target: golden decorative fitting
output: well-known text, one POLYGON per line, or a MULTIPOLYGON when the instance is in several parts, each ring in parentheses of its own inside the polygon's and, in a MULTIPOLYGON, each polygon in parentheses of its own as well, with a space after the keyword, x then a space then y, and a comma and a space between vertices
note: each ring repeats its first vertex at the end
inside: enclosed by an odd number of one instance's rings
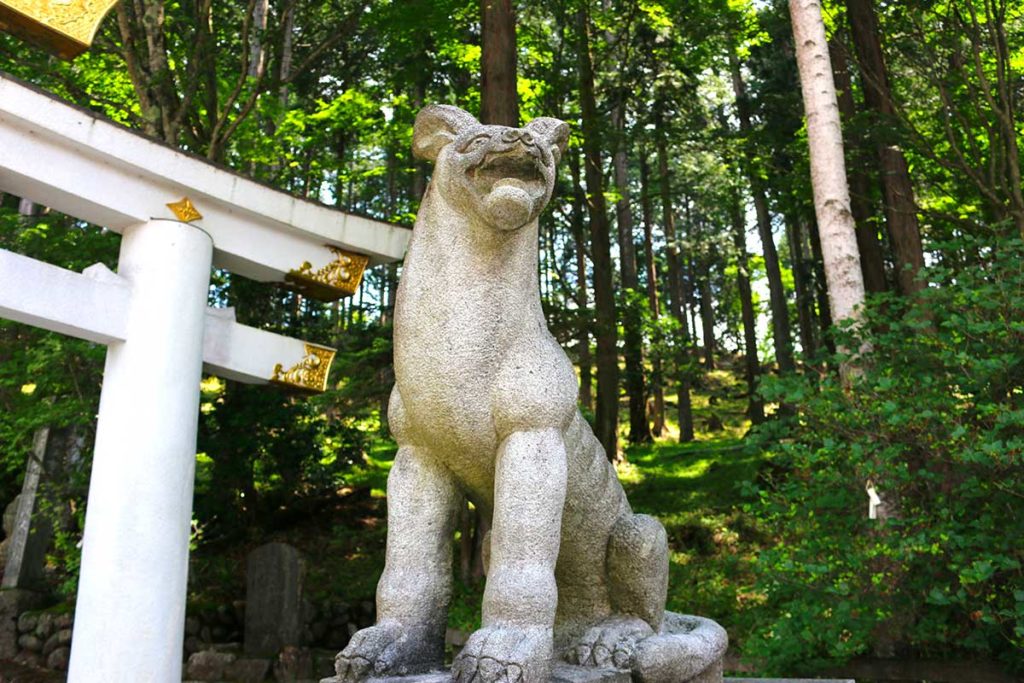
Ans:
POLYGON ((326 390, 328 374, 335 355, 335 350, 306 343, 305 347, 306 355, 295 365, 286 371, 280 363, 275 365, 270 382, 285 387, 313 392, 322 392, 326 390))
POLYGON ((0 0, 0 30, 11 33, 36 44, 66 60, 70 60, 86 51, 90 46, 102 20, 118 0, 0 0))
POLYGON ((299 293, 324 301, 331 301, 354 294, 357 290, 369 261, 369 256, 352 253, 333 247, 327 247, 337 256, 336 260, 315 271, 309 262, 304 262, 301 267, 288 273, 285 278, 299 293))
POLYGON ((184 197, 179 201, 166 204, 180 221, 188 223, 203 218, 202 214, 196 209, 189 198, 184 197))

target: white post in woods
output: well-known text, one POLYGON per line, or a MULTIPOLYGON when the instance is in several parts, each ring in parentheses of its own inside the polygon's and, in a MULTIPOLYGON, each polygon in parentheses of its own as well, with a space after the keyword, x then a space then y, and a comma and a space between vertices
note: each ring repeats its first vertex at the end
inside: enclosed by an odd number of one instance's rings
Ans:
POLYGON ((197 227, 171 220, 154 220, 125 229, 120 252, 119 273, 133 288, 126 319, 126 341, 111 343, 107 352, 87 510, 69 677, 69 683, 178 683, 181 677, 190 526, 204 330, 213 244, 209 236, 197 227))

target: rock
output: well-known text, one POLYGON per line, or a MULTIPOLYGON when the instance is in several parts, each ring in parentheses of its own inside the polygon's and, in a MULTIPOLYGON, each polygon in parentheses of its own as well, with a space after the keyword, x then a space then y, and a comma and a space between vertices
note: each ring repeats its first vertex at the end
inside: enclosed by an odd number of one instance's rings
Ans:
POLYGON ((67 671, 70 658, 70 647, 58 647, 49 654, 46 659, 46 664, 47 668, 59 671, 67 671))
POLYGON ((74 616, 72 612, 63 612, 55 617, 54 622, 54 627, 57 629, 69 629, 73 626, 74 616))
POLYGON ((51 653, 59 647, 69 645, 71 640, 71 630, 64 629, 53 633, 45 642, 42 648, 42 653, 44 657, 48 657, 51 653))
POLYGON ((233 654, 237 657, 241 655, 243 649, 241 643, 237 642, 224 642, 211 645, 207 649, 222 653, 229 653, 233 654))
POLYGON ((199 651, 202 649, 202 643, 197 636, 189 636, 185 638, 183 648, 186 655, 190 655, 199 651))
POLYGON ((42 612, 39 616, 36 628, 34 632, 37 637, 44 640, 50 636, 55 631, 55 614, 48 612, 42 612))
POLYGON ((186 617, 185 621, 184 632, 186 636, 196 636, 199 634, 201 627, 200 621, 194 617, 186 617))
POLYGON ((21 649, 36 652, 41 652, 43 648, 44 643, 40 638, 33 634, 24 634, 18 638, 17 643, 21 649))
POLYGON ((329 628, 329 624, 323 621, 315 621, 309 628, 312 643, 320 643, 326 634, 329 628))
POLYGON ((245 658, 240 658, 228 666, 225 671, 225 675, 227 680, 233 683, 259 683, 264 681, 270 671, 271 665, 271 660, 267 659, 245 658))
POLYGON ((25 612, 18 617, 17 624, 18 631, 21 633, 28 633, 34 631, 38 623, 39 614, 35 612, 25 612))
POLYGON ((44 661, 40 653, 31 651, 20 651, 13 659, 14 662, 30 667, 39 668, 44 665, 44 661))
POLYGON ((213 650, 203 650, 190 655, 186 667, 186 674, 189 679, 201 681, 219 681, 223 680, 227 667, 236 661, 236 656, 231 653, 217 652, 213 650))
POLYGON ((274 664, 274 675, 277 683, 297 683, 311 678, 313 670, 312 653, 307 649, 294 646, 285 646, 274 664))
POLYGON ((302 634, 302 562, 297 549, 284 543, 270 543, 251 551, 247 563, 247 579, 244 644, 246 655, 258 657, 274 657, 287 646, 299 646, 302 634))
POLYGON ((10 589, 0 591, 0 660, 14 658, 18 653, 18 621, 21 614, 27 611, 40 608, 44 603, 44 597, 37 592, 21 589, 10 589))
POLYGON ((232 608, 226 605, 221 605, 217 607, 215 615, 218 623, 224 626, 231 626, 235 624, 235 619, 232 608))

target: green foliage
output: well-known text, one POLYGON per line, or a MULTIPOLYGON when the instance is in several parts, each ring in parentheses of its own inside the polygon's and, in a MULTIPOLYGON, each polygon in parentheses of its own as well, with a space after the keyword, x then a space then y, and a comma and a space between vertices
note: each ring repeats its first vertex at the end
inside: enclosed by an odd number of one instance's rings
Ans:
POLYGON ((330 415, 313 402, 261 386, 232 384, 205 396, 200 432, 195 511, 201 525, 214 524, 222 534, 262 524, 284 509, 301 509, 300 499, 332 491, 341 484, 343 474, 363 453, 365 436, 351 421, 330 415))
POLYGON ((758 559, 759 586, 769 601, 756 638, 747 643, 745 655, 766 660, 774 672, 805 670, 829 660, 844 659, 894 641, 898 652, 934 657, 965 656, 998 658, 1024 671, 1024 547, 1024 518, 1019 514, 1024 484, 1024 245, 1019 241, 986 244, 972 241, 944 247, 982 254, 984 259, 964 270, 933 266, 927 276, 933 284, 911 303, 891 297, 876 298, 866 307, 860 329, 845 328, 837 339, 848 349, 868 348, 864 355, 850 360, 862 370, 847 390, 831 375, 816 383, 807 378, 766 379, 763 392, 768 400, 783 401, 799 408, 796 418, 760 429, 760 441, 777 452, 770 467, 747 492, 760 498, 748 508, 781 532, 779 542, 758 559), (894 513, 884 521, 868 520, 865 487, 870 481, 894 513))

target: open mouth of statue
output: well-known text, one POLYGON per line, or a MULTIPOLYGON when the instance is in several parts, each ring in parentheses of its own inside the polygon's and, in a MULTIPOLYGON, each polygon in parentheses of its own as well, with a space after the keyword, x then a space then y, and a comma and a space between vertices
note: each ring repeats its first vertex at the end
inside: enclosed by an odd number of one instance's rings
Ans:
POLYGON ((493 191, 504 187, 517 188, 536 198, 543 196, 546 189, 546 182, 539 160, 529 154, 512 151, 487 155, 481 164, 472 170, 471 174, 479 190, 484 194, 489 194, 493 191))

